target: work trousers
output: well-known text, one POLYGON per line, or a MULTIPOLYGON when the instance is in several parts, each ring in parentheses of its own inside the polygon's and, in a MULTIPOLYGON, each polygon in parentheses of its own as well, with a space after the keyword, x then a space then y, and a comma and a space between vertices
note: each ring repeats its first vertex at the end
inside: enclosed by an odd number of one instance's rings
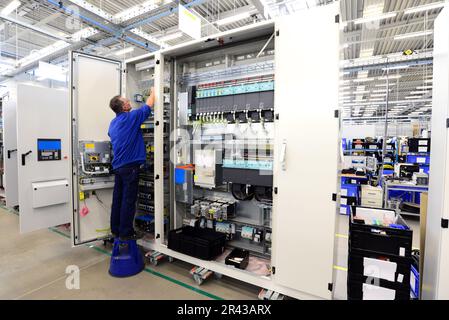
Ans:
POLYGON ((134 231, 134 227, 133 226, 136 208, 136 204, 138 193, 138 188, 140 165, 136 164, 114 170, 115 176, 115 182, 111 214, 111 230, 114 235, 122 237, 127 237, 133 235, 134 231))

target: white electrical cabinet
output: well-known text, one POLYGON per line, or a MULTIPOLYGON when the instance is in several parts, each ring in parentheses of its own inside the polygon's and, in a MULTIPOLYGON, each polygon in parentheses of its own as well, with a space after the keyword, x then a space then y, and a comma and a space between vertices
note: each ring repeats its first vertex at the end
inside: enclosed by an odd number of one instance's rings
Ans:
POLYGON ((338 115, 339 43, 338 5, 328 5, 278 19, 248 26, 186 43, 127 61, 123 67, 120 62, 76 52, 70 53, 70 94, 52 95, 52 103, 46 99, 39 100, 39 108, 30 109, 34 92, 23 95, 27 101, 26 109, 18 108, 18 117, 26 119, 19 130, 19 157, 26 164, 19 168, 28 220, 32 214, 47 226, 54 208, 63 216, 67 212, 72 215, 72 244, 76 246, 109 237, 110 231, 110 216, 114 179, 111 169, 112 150, 107 133, 110 122, 115 115, 109 108, 109 99, 124 92, 136 108, 143 103, 150 87, 154 86, 157 98, 154 114, 142 127, 147 153, 147 162, 140 178, 136 225, 140 216, 145 216, 147 236, 139 243, 144 247, 256 286, 300 299, 332 299, 335 223, 337 217, 339 181, 338 177, 339 133, 340 119, 338 115), (194 225, 226 236, 226 248, 220 255, 204 260, 198 254, 174 249, 172 236, 181 228, 194 225), (62 161, 53 162, 51 173, 36 160, 36 142, 42 140, 49 150, 42 146, 42 157, 55 157, 59 143, 49 139, 60 139, 62 161), (226 257, 235 248, 249 254, 249 266, 242 269, 226 264, 226 257), (56 119, 65 125, 41 122, 41 119, 56 119), (65 165, 60 171, 55 166, 58 162, 65 165), (197 171, 195 159, 200 159, 197 171))
POLYGON ((447 4, 435 21, 434 73, 432 117, 432 148, 431 152, 432 166, 429 179, 429 197, 427 217, 427 225, 424 260, 424 270, 420 271, 423 275, 422 299, 431 300, 435 299, 444 300, 449 299, 449 230, 447 225, 449 217, 449 153, 448 142, 449 142, 447 121, 449 115, 449 10, 447 4))
POLYGON ((126 63, 125 87, 127 96, 134 96, 138 81, 143 81, 142 72, 153 72, 155 90, 158 98, 154 115, 154 169, 152 185, 154 189, 154 236, 139 242, 144 247, 233 278, 300 299, 332 299, 335 225, 338 203, 333 200, 339 189, 338 167, 340 119, 338 115, 339 45, 338 6, 331 5, 237 29, 183 44, 131 60, 126 63), (173 235, 187 225, 224 233, 227 239, 225 252, 211 260, 202 259, 170 244, 173 235), (226 256, 234 247, 249 252, 249 267, 239 269, 225 263, 226 256))
POLYGON ((75 246, 110 237, 110 212, 114 182, 111 166, 112 152, 108 134, 109 123, 116 116, 109 107, 109 102, 112 97, 121 94, 122 80, 122 71, 121 62, 97 57, 77 52, 70 52, 69 57, 71 69, 69 91, 24 85, 19 85, 17 91, 17 161, 18 169, 20 218, 21 232, 27 232, 60 225, 72 222, 72 245, 75 246))
POLYGON ((20 227, 21 233, 29 232, 70 222, 70 214, 72 206, 71 161, 70 120, 70 113, 66 90, 53 89, 21 84, 17 88, 17 156, 20 217, 20 227))
POLYGON ((18 182, 18 169, 17 146, 17 105, 16 94, 10 92, 8 96, 4 98, 5 103, 3 109, 4 137, 4 181, 6 205, 9 208, 13 208, 19 205, 18 182))

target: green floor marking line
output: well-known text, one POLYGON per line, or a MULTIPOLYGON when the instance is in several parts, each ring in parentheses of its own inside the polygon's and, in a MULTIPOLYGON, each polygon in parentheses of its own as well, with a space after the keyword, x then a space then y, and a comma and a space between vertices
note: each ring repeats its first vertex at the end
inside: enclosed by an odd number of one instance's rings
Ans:
MULTIPOLYGON (((212 299, 217 300, 226 300, 222 298, 210 293, 185 283, 181 281, 148 268, 145 268, 144 271, 150 274, 154 275, 178 285, 205 296, 212 299)), ((90 248, 96 251, 106 255, 111 256, 110 252, 97 246, 90 245, 86 245, 86 247, 90 248)), ((66 238, 71 238, 68 235, 60 231, 55 228, 49 228, 49 230, 53 232, 66 238)))
POLYGON ((71 237, 68 235, 60 231, 55 228, 49 228, 49 230, 66 238, 70 239, 71 237))
POLYGON ((0 205, 0 208, 3 209, 8 212, 15 215, 19 216, 19 212, 17 212, 17 211, 7 207, 3 205, 0 205))
POLYGON ((348 270, 349 269, 344 267, 338 266, 337 266, 332 267, 336 270, 343 271, 347 272, 348 270))
POLYGON ((169 281, 181 286, 210 298, 216 300, 224 300, 226 299, 217 296, 205 291, 192 286, 183 282, 170 277, 145 267, 144 271, 151 274, 155 275, 169 281))

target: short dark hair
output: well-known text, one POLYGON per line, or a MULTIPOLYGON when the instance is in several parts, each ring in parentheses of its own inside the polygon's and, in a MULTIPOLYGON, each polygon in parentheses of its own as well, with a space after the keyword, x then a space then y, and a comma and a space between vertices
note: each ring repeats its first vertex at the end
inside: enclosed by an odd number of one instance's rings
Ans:
POLYGON ((120 95, 117 95, 112 98, 110 102, 110 108, 117 114, 123 111, 123 106, 124 104, 122 100, 120 95))

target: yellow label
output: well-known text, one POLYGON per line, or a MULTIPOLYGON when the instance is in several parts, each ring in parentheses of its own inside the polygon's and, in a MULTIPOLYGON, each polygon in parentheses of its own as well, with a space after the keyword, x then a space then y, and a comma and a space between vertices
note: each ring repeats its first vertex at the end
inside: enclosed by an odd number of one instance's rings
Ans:
POLYGON ((98 233, 110 233, 111 229, 110 228, 107 228, 103 229, 97 229, 95 230, 97 234, 98 233))
POLYGON ((194 180, 195 182, 199 180, 198 179, 197 175, 194 175, 194 180))
POLYGON ((146 125, 144 123, 142 126, 141 124, 141 129, 145 129, 146 127, 146 125))
POLYGON ((81 201, 85 199, 85 195, 84 192, 80 192, 79 195, 81 201))
POLYGON ((95 149, 95 144, 86 144, 85 147, 87 149, 95 149))
POLYGON ((155 147, 153 146, 152 145, 150 149, 152 153, 153 152, 155 151, 155 147))

